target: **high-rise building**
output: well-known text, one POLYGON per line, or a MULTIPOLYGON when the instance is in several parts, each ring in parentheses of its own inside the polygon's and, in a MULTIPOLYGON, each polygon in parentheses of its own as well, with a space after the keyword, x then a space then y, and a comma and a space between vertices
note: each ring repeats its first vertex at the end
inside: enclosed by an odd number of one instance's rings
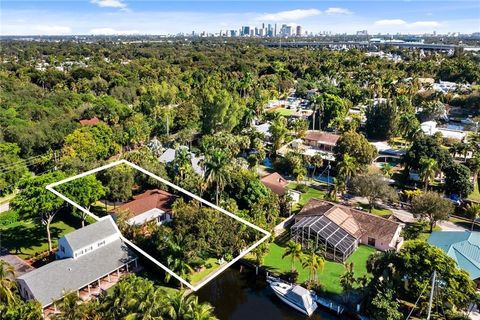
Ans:
POLYGON ((300 37, 301 35, 302 37, 302 27, 299 25, 297 25, 296 30, 296 36, 300 37))
POLYGON ((241 33, 242 36, 250 36, 250 27, 248 26, 242 26, 241 33))

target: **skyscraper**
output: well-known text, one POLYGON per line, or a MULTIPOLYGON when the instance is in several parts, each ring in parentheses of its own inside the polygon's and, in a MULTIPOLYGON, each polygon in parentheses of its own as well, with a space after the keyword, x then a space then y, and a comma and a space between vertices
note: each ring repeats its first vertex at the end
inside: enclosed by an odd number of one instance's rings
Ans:
POLYGON ((296 30, 296 36, 300 37, 301 35, 302 37, 302 27, 299 25, 297 25, 296 30))

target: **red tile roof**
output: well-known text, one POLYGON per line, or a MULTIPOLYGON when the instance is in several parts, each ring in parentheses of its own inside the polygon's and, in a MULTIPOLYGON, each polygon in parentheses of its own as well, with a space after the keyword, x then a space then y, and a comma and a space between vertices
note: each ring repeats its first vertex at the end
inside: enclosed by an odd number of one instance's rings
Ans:
POLYGON ((317 131, 308 131, 305 137, 305 140, 316 141, 316 142, 328 145, 332 145, 332 146, 336 145, 337 142, 340 137, 340 135, 325 132, 317 131))
POLYGON ((148 190, 143 193, 133 197, 135 199, 126 203, 115 209, 116 213, 126 212, 127 211, 133 215, 136 216, 145 212, 152 209, 157 208, 163 211, 167 212, 171 212, 171 206, 174 200, 175 200, 175 196, 163 190, 157 189, 148 190))
POLYGON ((101 120, 96 117, 89 119, 83 119, 79 121, 81 125, 95 125, 101 122, 101 120))
POLYGON ((276 172, 273 173, 268 175, 262 178, 261 181, 264 185, 271 189, 273 192, 280 196, 283 196, 286 192, 286 185, 288 185, 288 181, 279 174, 276 172))

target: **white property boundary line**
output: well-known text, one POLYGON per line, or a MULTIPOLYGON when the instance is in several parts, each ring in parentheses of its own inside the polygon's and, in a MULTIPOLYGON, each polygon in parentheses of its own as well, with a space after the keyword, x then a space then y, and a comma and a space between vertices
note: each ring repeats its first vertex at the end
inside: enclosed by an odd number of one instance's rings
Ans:
POLYGON ((89 216, 98 221, 100 218, 56 190, 54 188, 60 185, 86 176, 121 164, 125 164, 189 196, 211 207, 216 210, 221 212, 238 221, 264 234, 264 237, 242 252, 238 256, 228 263, 222 266, 199 283, 194 286, 182 278, 173 271, 161 263, 136 245, 128 239, 121 235, 122 240, 147 258, 155 264, 160 267, 189 288, 194 291, 198 290, 240 259, 253 250, 271 236, 271 233, 241 218, 234 214, 227 211, 176 185, 126 160, 122 159, 80 174, 59 181, 46 186, 46 189, 53 193, 89 216))

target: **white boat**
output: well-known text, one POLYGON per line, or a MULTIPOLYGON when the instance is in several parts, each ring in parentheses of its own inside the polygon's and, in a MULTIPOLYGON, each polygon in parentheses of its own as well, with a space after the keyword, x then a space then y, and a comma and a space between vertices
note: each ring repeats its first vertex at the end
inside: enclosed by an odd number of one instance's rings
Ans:
POLYGON ((283 302, 295 309, 309 316, 315 311, 317 307, 317 303, 312 299, 312 293, 308 290, 298 285, 292 285, 285 282, 279 279, 272 277, 267 277, 267 281, 274 292, 283 302))
POLYGON ((466 118, 459 121, 463 124, 470 125, 475 124, 475 122, 472 118, 468 117, 470 118, 466 118))

